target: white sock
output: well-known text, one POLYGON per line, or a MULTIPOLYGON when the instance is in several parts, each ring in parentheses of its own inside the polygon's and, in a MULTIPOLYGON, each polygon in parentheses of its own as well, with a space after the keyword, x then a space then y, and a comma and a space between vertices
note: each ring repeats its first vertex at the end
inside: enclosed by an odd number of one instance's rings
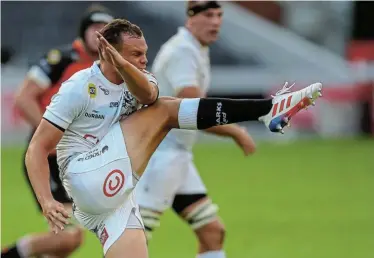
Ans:
POLYGON ((190 99, 183 99, 180 104, 178 115, 178 120, 179 126, 182 130, 183 129, 197 130, 197 115, 200 99, 201 98, 194 98, 190 99))
POLYGON ((226 256, 223 250, 218 250, 220 251, 211 251, 199 254, 198 254, 196 258, 226 258, 226 256))
POLYGON ((25 257, 26 258, 30 256, 30 250, 31 252, 30 243, 30 236, 27 236, 23 237, 17 242, 16 247, 17 245, 17 250, 21 257, 25 257))

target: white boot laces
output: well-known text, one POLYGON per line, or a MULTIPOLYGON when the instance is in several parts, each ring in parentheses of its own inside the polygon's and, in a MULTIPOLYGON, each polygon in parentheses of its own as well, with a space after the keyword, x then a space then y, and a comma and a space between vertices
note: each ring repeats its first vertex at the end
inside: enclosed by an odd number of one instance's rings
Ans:
POLYGON ((288 86, 288 82, 285 82, 285 83, 282 88, 282 89, 277 92, 276 93, 275 95, 271 95, 272 98, 276 98, 274 97, 287 93, 291 92, 290 90, 295 84, 294 82, 292 85, 288 86))

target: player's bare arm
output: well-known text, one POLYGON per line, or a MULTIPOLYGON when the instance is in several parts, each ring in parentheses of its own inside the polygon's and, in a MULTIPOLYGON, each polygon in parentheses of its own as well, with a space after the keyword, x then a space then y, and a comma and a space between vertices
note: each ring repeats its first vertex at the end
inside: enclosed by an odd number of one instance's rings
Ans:
MULTIPOLYGON (((231 137, 238 145, 246 156, 255 152, 256 146, 254 141, 251 136, 247 133, 246 129, 241 127, 236 124, 228 124, 230 125, 225 125, 212 127, 205 130, 206 132, 220 136, 227 137, 231 137)), ((178 92, 177 97, 182 98, 202 98, 206 95, 202 93, 199 87, 193 86, 185 87, 178 92)))
POLYGON ((26 78, 18 90, 15 97, 15 104, 18 109, 23 113, 24 117, 29 124, 34 128, 38 126, 42 118, 43 114, 39 104, 39 99, 41 95, 45 92, 45 87, 41 87, 38 83, 33 80, 29 78, 26 78))
POLYGON ((108 42, 98 31, 97 35, 100 42, 99 47, 101 54, 101 58, 102 58, 113 65, 126 83, 129 90, 136 99, 142 104, 151 104, 155 102, 158 96, 158 88, 151 82, 147 78, 142 71, 128 61, 110 44, 108 42))
POLYGON ((254 153, 256 149, 256 145, 254 140, 253 139, 248 133, 246 129, 236 124, 230 124, 228 125, 216 126, 205 130, 206 132, 214 134, 219 136, 230 137, 231 137, 242 150, 245 156, 246 155, 247 156, 254 153))
POLYGON ((67 218, 70 216, 62 204, 54 200, 50 189, 50 174, 48 162, 48 155, 50 151, 52 151, 63 136, 63 132, 49 122, 44 119, 42 119, 31 141, 26 154, 26 165, 28 169, 28 174, 35 193, 42 207, 44 215, 47 219, 51 229, 56 233, 64 229, 64 225, 68 224, 67 218))

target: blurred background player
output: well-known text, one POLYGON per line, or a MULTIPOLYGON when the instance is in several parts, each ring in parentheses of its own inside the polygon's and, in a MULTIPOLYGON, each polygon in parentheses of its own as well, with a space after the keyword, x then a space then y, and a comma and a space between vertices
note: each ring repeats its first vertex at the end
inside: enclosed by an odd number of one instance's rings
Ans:
POLYGON ((1 46, 1 64, 7 64, 11 59, 13 55, 14 54, 12 49, 10 47, 6 46, 1 46))
MULTIPOLYGON (((225 234, 224 226, 217 215, 218 208, 207 195, 207 190, 193 162, 192 148, 197 136, 197 131, 181 130, 172 130, 158 148, 152 158, 142 179, 137 187, 137 195, 148 238, 150 240, 153 229, 158 226, 161 214, 170 207, 184 220, 190 224, 199 241, 199 258, 220 258, 225 257, 223 246, 225 234)), ((210 83, 210 68, 209 45, 217 40, 221 27, 223 11, 219 3, 215 1, 190 1, 187 5, 187 12, 188 18, 184 27, 179 28, 178 33, 163 45, 154 62, 152 70, 159 82, 160 96, 171 96, 183 98, 200 98, 205 97, 210 83)), ((218 135, 231 137, 247 155, 255 151, 255 144, 244 128, 234 125, 226 125, 212 128, 205 131, 218 135)))
MULTIPOLYGON (((79 37, 74 40, 71 44, 51 50, 36 63, 29 70, 24 81, 16 94, 15 105, 22 113, 25 119, 33 129, 29 138, 30 140, 40 122, 45 109, 49 104, 53 95, 57 93, 62 83, 78 71, 90 67, 94 61, 98 59, 97 44, 95 32, 100 30, 107 23, 114 19, 109 10, 103 6, 95 4, 89 7, 82 17, 79 28, 79 37)), ((18 257, 41 256, 66 257, 76 250, 81 244, 83 239, 83 234, 82 229, 76 226, 72 226, 67 230, 58 234, 51 233, 53 232, 27 235, 19 239, 15 245, 2 250, 2 257, 18 257)), ((48 158, 51 175, 51 190, 54 198, 65 205, 67 209, 71 211, 71 201, 66 194, 59 176, 59 171, 57 163, 56 153, 51 153, 48 158)), ((31 188, 30 182, 28 178, 23 156, 22 161, 25 175, 31 188)), ((32 192, 39 209, 42 210, 33 191, 32 192)))

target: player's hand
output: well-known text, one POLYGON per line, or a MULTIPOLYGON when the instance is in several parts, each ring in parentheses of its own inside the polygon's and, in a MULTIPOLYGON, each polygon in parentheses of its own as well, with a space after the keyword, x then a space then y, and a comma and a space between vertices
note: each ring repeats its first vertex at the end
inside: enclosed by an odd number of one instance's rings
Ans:
POLYGON ((118 68, 122 67, 128 63, 114 47, 98 32, 96 32, 98 42, 99 54, 101 58, 110 63, 117 68, 118 68))
POLYGON ((46 201, 42 204, 43 213, 47 220, 51 231, 52 231, 56 234, 60 231, 64 230, 65 226, 69 223, 68 220, 69 216, 70 217, 68 213, 65 209, 62 203, 60 203, 53 199, 46 201))
POLYGON ((242 150, 245 156, 247 156, 254 153, 256 149, 256 146, 254 141, 245 128, 241 127, 240 127, 238 132, 234 137, 234 139, 235 141, 242 150))

